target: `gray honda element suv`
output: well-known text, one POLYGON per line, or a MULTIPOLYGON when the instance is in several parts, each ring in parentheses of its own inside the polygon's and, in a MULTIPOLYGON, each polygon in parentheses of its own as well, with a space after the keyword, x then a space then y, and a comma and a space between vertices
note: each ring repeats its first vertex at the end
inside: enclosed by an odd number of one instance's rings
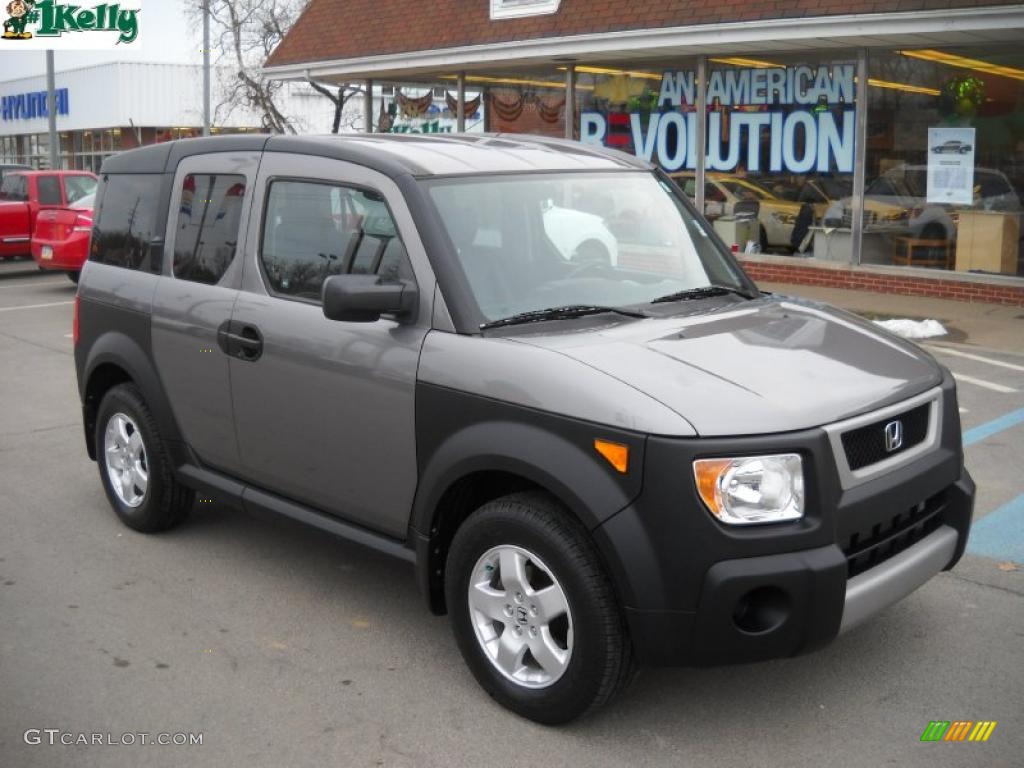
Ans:
POLYGON ((811 651, 903 597, 960 559, 968 536, 975 487, 964 468, 954 381, 928 354, 856 317, 819 304, 760 292, 669 178, 641 160, 598 148, 539 137, 476 136, 224 137, 166 143, 116 155, 104 163, 89 261, 82 273, 76 305, 75 355, 87 446, 115 512, 132 529, 153 533, 182 522, 198 495, 249 510, 279 513, 412 562, 430 611, 450 614, 457 644, 476 679, 501 704, 540 723, 566 722, 611 699, 639 665, 707 665, 767 659, 811 651))

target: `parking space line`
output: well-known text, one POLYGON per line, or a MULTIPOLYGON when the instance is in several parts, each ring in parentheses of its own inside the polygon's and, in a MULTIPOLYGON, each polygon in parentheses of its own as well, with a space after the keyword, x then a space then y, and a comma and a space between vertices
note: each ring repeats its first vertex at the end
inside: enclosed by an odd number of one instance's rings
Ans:
POLYGON ((973 523, 968 541, 968 549, 970 553, 1001 560, 1009 560, 1024 564, 1024 493, 973 523))
POLYGON ((993 359, 944 347, 930 346, 930 348, 940 353, 976 361, 1017 371, 1024 372, 1024 366, 993 359))
POLYGON ((21 282, 0 282, 0 289, 9 288, 9 289, 45 285, 51 286, 55 285, 65 287, 63 281, 51 279, 47 280, 40 280, 21 282))
POLYGON ((68 301, 64 301, 30 305, 26 305, 11 307, 0 307, 0 312, 43 308, 75 304, 73 300, 68 301))
POLYGON ((953 372, 954 378, 959 382, 967 383, 997 392, 1005 394, 1017 393, 1017 389, 985 380, 953 372))
POLYGON ((1024 407, 977 426, 963 432, 963 445, 969 446, 1014 426, 1024 423, 1024 407))

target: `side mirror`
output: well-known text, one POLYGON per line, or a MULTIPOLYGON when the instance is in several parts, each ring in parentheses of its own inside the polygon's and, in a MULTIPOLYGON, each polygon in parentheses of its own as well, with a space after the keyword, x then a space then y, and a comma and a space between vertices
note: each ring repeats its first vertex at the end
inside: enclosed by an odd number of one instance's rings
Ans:
POLYGON ((375 322, 384 314, 392 314, 400 317, 410 315, 416 307, 418 292, 414 284, 407 281, 381 282, 376 275, 358 275, 344 274, 329 277, 323 284, 322 295, 322 306, 325 317, 332 320, 350 322, 375 322))

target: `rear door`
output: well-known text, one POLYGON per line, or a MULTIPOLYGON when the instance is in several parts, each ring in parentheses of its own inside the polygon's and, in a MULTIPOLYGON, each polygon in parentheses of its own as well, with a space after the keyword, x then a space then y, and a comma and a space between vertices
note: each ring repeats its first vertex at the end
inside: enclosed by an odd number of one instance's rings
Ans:
POLYGON ((232 317, 233 332, 255 345, 231 358, 231 381, 243 477, 261 488, 395 536, 405 536, 417 478, 414 412, 416 373, 421 346, 430 325, 434 280, 412 219, 394 182, 371 170, 332 159, 267 152, 263 159, 251 216, 243 286, 232 317), (320 291, 326 276, 343 273, 377 274, 383 279, 415 279, 420 296, 417 317, 407 324, 384 318, 370 324, 329 321, 322 313, 320 291))
POLYGON ((247 219, 259 161, 259 152, 227 152, 186 157, 177 167, 173 181, 164 252, 163 273, 153 301, 152 330, 154 355, 174 413, 186 440, 204 464, 226 472, 237 472, 239 463, 231 401, 228 359, 220 344, 232 312, 241 279, 242 225, 247 219))
POLYGON ((15 255, 29 252, 30 230, 30 221, 28 201, 28 179, 23 174, 8 173, 0 184, 0 255, 15 255))

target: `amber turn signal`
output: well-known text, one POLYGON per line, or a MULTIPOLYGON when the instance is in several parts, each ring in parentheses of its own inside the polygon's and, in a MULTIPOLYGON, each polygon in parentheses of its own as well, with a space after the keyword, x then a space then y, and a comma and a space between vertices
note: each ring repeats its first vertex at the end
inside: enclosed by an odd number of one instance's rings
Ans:
POLYGON ((610 465, 620 473, 625 473, 628 471, 629 447, 625 445, 600 439, 594 439, 594 448, 607 460, 610 465))
POLYGON ((710 511, 717 516, 721 516, 721 500, 715 496, 720 475, 732 464, 732 459, 711 459, 709 460, 697 460, 694 465, 697 487, 700 496, 710 511))

